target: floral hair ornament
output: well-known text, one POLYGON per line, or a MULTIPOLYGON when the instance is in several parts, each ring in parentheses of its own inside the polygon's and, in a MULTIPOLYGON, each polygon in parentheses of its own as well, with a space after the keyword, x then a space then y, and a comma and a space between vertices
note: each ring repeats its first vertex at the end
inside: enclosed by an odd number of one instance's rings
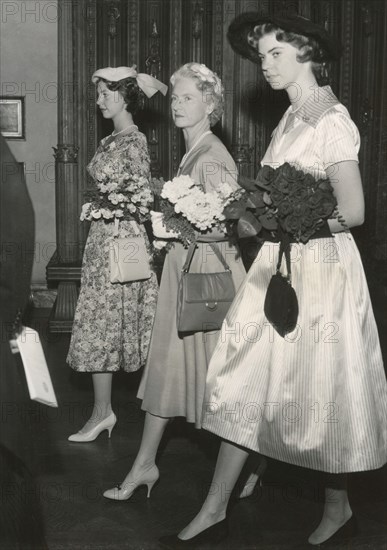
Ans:
MULTIPOLYGON (((213 86, 214 92, 218 94, 222 94, 222 86, 220 78, 204 64, 194 63, 190 63, 185 65, 185 66, 199 77, 202 82, 207 82, 213 86)), ((173 85, 172 78, 171 80, 173 85)))
POLYGON ((93 73, 91 80, 95 84, 99 79, 103 79, 109 82, 116 82, 128 78, 135 78, 139 87, 149 99, 150 98, 159 91, 165 96, 169 87, 155 78, 145 73, 138 73, 136 69, 136 64, 131 67, 121 66, 116 68, 110 67, 99 69, 93 73))

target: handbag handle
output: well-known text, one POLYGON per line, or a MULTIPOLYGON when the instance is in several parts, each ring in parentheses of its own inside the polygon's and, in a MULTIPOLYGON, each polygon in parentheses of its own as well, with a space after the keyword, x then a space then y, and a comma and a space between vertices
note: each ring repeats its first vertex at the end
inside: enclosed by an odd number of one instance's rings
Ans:
MULTIPOLYGON (((114 220, 114 224, 113 237, 118 239, 119 235, 119 229, 120 219, 116 217, 114 220)), ((129 222, 136 236, 138 236, 141 234, 137 223, 135 220, 130 220, 129 222)))
POLYGON ((282 260, 282 256, 285 254, 286 265, 287 269, 287 275, 286 277, 289 284, 291 284, 291 274, 290 251, 290 237, 288 233, 284 232, 279 228, 280 241, 279 256, 276 269, 276 273, 280 273, 280 269, 282 260))
MULTIPOLYGON (((181 271, 187 273, 189 270, 195 250, 197 246, 196 242, 190 244, 188 251, 186 260, 181 271)), ((224 259, 222 254, 217 244, 215 243, 206 243, 209 244, 215 254, 222 264, 226 271, 231 271, 228 265, 224 259)))

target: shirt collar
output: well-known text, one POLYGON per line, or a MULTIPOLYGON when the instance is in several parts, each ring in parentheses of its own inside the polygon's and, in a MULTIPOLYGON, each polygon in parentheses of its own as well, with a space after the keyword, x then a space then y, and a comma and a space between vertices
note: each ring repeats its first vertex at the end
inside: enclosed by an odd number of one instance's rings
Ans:
POLYGON ((290 114, 314 128, 316 127, 321 117, 329 110, 340 103, 332 91, 330 86, 324 86, 316 89, 296 111, 292 113, 291 107, 289 111, 290 114))

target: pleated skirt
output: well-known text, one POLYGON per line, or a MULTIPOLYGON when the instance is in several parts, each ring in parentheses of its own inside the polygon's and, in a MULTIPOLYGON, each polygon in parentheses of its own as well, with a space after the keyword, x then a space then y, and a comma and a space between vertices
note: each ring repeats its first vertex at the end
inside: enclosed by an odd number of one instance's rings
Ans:
POLYGON ((229 441, 281 461, 300 466, 332 473, 340 473, 376 469, 387 463, 387 388, 377 330, 360 255, 352 236, 346 232, 331 238, 310 240, 306 245, 292 244, 292 283, 298 296, 299 316, 295 330, 282 339, 264 316, 264 301, 270 278, 275 273, 279 244, 266 242, 241 286, 224 322, 209 366, 203 414, 203 427, 229 441))

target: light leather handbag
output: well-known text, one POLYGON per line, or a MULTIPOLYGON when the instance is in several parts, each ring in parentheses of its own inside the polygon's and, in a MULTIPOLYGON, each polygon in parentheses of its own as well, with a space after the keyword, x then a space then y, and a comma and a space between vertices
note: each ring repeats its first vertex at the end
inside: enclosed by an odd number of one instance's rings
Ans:
POLYGON ((110 283, 124 283, 149 279, 152 273, 150 266, 149 258, 144 237, 141 235, 136 222, 130 221, 136 234, 137 235, 120 238, 114 236, 109 244, 110 274, 110 283))
POLYGON ((235 288, 231 271, 216 243, 208 243, 224 267, 225 272, 207 273, 188 273, 196 247, 196 242, 189 246, 186 261, 182 269, 181 277, 179 282, 177 304, 177 327, 179 332, 201 332, 219 330, 235 295, 235 288))

